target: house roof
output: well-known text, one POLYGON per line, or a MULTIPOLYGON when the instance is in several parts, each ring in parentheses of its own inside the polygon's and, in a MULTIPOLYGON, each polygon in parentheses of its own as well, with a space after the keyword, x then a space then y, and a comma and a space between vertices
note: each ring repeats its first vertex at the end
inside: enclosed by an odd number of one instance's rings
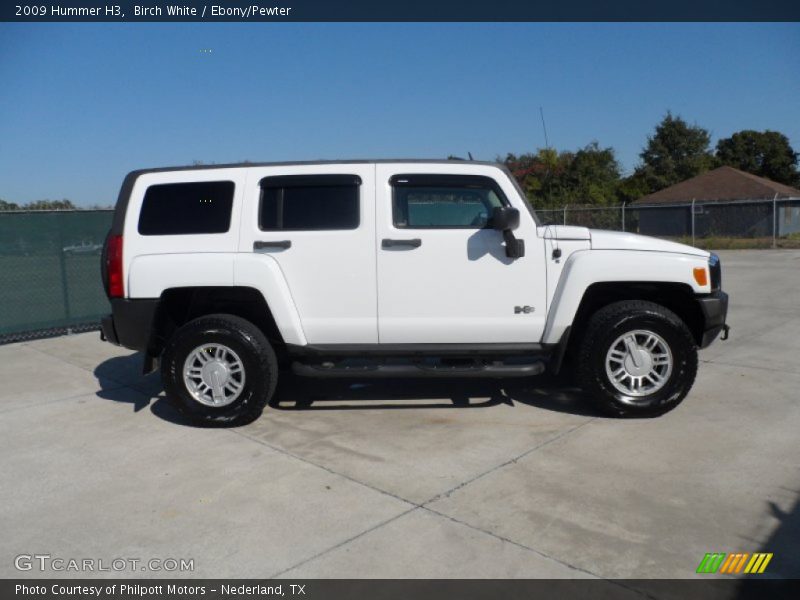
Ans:
POLYGON ((674 204, 689 203, 693 200, 700 202, 707 202, 764 199, 773 199, 777 193, 778 198, 800 197, 800 190, 792 187, 727 166, 723 166, 640 198, 632 203, 637 205, 650 204, 674 204))

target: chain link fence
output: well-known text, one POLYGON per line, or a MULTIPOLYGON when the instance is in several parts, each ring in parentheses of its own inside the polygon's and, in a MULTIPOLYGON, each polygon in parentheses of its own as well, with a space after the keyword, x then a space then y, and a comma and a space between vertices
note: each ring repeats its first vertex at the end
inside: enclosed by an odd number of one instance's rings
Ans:
POLYGON ((0 212, 0 343, 5 343, 72 332, 97 329, 100 317, 111 311, 102 286, 100 272, 102 245, 111 224, 113 210, 79 210, 75 211, 20 211, 0 212))
POLYGON ((584 226, 589 228, 623 231, 664 238, 712 249, 739 248, 800 248, 800 198, 777 199, 722 202, 645 205, 627 205, 603 207, 580 205, 567 205, 557 209, 535 210, 543 224, 584 226))

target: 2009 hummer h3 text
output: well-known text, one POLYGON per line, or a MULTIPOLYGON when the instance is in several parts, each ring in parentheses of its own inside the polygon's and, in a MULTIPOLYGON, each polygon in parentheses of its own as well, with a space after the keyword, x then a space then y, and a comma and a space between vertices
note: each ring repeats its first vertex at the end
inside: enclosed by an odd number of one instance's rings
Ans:
POLYGON ((189 417, 207 423, 243 422, 257 417, 273 395, 281 367, 309 377, 519 377, 570 367, 581 387, 607 412, 620 416, 649 416, 664 413, 682 401, 695 381, 698 348, 706 347, 724 330, 728 300, 721 288, 721 267, 717 256, 689 246, 632 234, 540 224, 510 173, 498 164, 468 161, 345 161, 333 162, 252 164, 143 170, 130 173, 124 180, 104 252, 103 279, 114 313, 102 321, 102 336, 110 342, 145 352, 145 371, 159 364, 167 396, 189 417))

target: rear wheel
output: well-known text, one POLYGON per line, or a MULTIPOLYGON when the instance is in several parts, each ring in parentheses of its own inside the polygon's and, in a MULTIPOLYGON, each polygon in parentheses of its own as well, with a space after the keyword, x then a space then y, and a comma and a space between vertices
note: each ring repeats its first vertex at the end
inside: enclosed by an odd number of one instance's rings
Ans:
POLYGON ((175 333, 165 348, 162 360, 162 377, 167 396, 181 412, 197 423, 227 425, 250 422, 259 416, 274 393, 278 375, 277 359, 271 346, 259 328, 244 319, 232 315, 218 314, 201 317, 186 324, 175 333))
POLYGON ((695 340, 683 321, 673 312, 655 303, 643 301, 622 301, 606 306, 592 316, 579 346, 577 373, 579 383, 604 412, 617 416, 655 416, 670 411, 683 400, 693 385, 697 368, 697 352, 695 340))

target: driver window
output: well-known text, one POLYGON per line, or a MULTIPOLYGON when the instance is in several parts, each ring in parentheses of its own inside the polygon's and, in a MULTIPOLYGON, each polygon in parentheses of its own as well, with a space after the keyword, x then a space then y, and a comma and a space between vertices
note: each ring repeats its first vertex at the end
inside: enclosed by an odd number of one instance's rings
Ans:
POLYGON ((449 185, 445 186, 427 185, 395 185, 393 196, 393 221, 396 228, 423 229, 437 228, 442 229, 462 228, 467 229, 479 229, 487 227, 494 208, 503 206, 503 201, 492 187, 478 185, 449 185))

